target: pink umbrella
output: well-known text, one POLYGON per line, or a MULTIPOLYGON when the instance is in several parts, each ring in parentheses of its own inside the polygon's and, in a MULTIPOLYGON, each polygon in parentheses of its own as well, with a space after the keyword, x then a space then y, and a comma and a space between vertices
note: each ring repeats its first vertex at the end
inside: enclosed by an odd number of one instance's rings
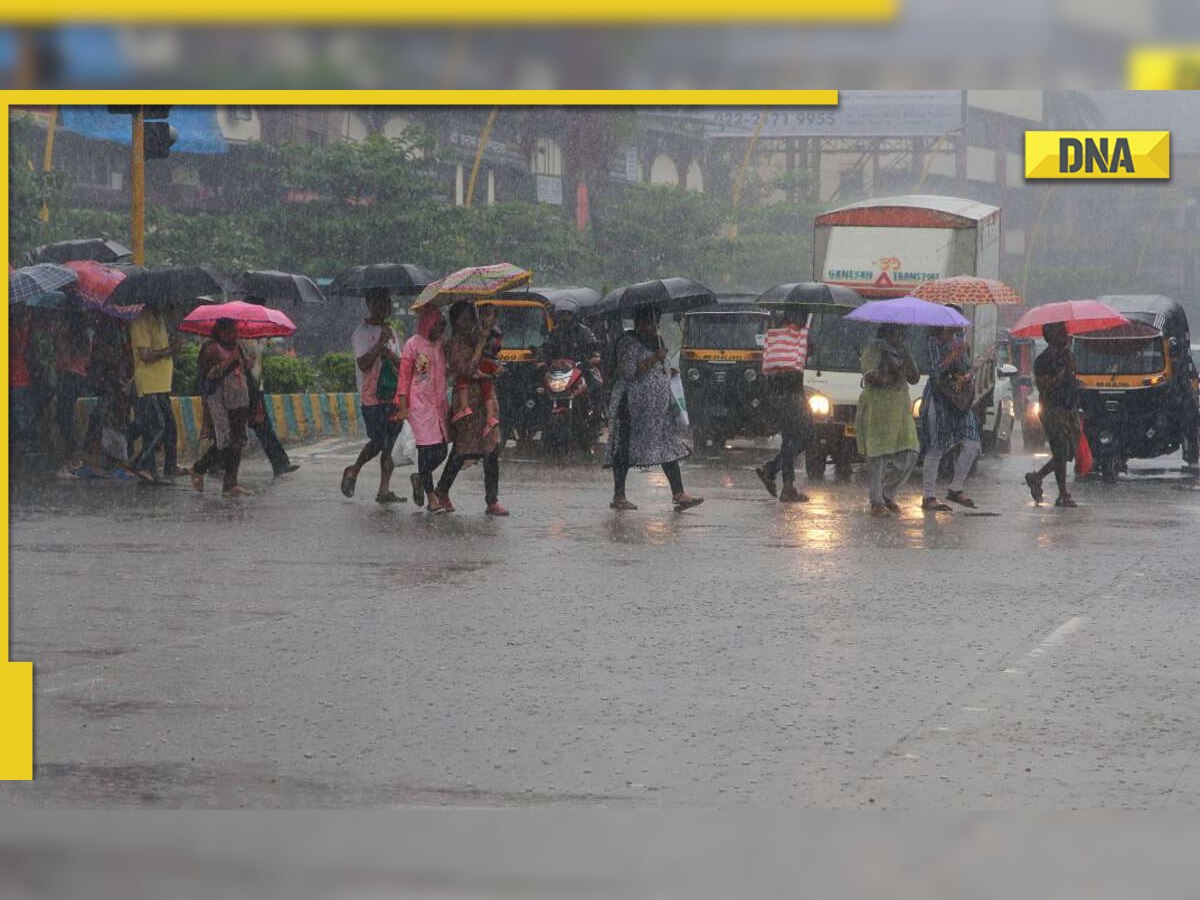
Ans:
POLYGON ((216 322, 221 319, 233 319, 237 324, 238 337, 247 339, 290 336, 296 332, 296 326, 282 311, 240 301, 233 301, 221 304, 205 305, 196 308, 183 319, 179 326, 180 331, 207 336, 211 335, 216 322))
POLYGON ((1032 308, 1021 316, 1010 331, 1011 335, 1017 337, 1041 337, 1043 325, 1057 323, 1065 324, 1069 334, 1081 334, 1126 324, 1130 321, 1121 314, 1099 301, 1087 299, 1056 302, 1032 308))

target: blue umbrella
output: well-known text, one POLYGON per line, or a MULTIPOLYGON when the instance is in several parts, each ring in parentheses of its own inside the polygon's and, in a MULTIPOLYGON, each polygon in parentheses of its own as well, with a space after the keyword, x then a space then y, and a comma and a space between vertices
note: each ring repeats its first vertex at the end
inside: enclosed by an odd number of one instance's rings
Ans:
POLYGON ((844 318, 851 320, 909 326, 962 328, 970 326, 971 322, 960 313, 950 307, 925 301, 910 295, 894 299, 868 302, 848 313, 844 318))
POLYGON ((68 267, 49 264, 39 264, 9 271, 9 298, 10 304, 24 303, 31 306, 50 305, 49 301, 54 299, 45 295, 57 294, 61 295, 60 289, 76 283, 76 273, 68 267))

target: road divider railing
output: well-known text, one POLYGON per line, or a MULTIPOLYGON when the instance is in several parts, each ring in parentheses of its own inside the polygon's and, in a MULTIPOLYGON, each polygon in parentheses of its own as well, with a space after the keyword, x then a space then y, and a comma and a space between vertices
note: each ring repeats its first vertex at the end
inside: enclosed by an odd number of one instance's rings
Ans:
MULTIPOLYGON (((307 393, 303 394, 273 394, 264 396, 266 411, 280 440, 286 443, 296 443, 323 437, 356 435, 364 431, 358 393, 307 393)), ((203 423, 203 402, 201 397, 171 397, 177 428, 179 452, 198 453, 203 423)), ((96 403, 96 398, 83 398, 78 401, 76 412, 79 433, 83 434, 96 403)))

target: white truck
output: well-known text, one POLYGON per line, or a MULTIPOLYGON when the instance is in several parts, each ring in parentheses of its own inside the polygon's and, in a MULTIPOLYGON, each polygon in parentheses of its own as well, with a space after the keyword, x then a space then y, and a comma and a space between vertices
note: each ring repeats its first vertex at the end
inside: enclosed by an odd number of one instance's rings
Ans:
MULTIPOLYGON (((918 195, 866 200, 824 213, 815 219, 813 280, 848 286, 867 299, 886 299, 908 295, 920 282, 956 275, 998 278, 1000 241, 1000 208, 975 201, 953 197, 918 195)), ((860 352, 875 330, 874 325, 843 320, 844 312, 815 312, 810 319, 809 351, 805 382, 816 431, 806 450, 806 469, 809 477, 821 477, 831 461, 839 475, 846 478, 858 457, 854 429, 856 406, 861 389, 860 352)), ((982 424, 984 449, 1008 450, 1012 428, 1012 402, 1009 382, 997 375, 997 309, 994 304, 964 306, 963 313, 973 322, 968 332, 975 370, 976 412, 982 424)), ((922 372, 929 371, 924 329, 913 329, 910 340, 915 359, 922 372)), ((925 377, 910 390, 916 415, 924 387, 925 377)))

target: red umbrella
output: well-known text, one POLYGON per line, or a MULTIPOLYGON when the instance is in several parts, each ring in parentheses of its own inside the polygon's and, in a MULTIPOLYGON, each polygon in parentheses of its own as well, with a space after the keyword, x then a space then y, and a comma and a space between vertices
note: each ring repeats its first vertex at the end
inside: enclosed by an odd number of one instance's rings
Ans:
POLYGON ((248 339, 291 336, 296 330, 296 326, 282 311, 240 301, 233 301, 227 303, 197 307, 183 319, 179 326, 180 331, 207 336, 211 335, 215 323, 220 319, 233 319, 237 324, 237 336, 248 339))
POLYGON ((946 278, 922 282, 912 292, 912 296, 935 303, 955 305, 978 305, 991 303, 999 305, 1018 305, 1023 302, 1018 293, 1011 287, 997 280, 968 276, 953 276, 946 278))
POLYGON ((1020 317, 1009 333, 1016 337, 1041 337, 1044 324, 1065 323, 1070 334, 1081 334, 1126 324, 1130 321, 1124 316, 1106 305, 1095 300, 1071 300, 1046 304, 1033 308, 1020 317))
POLYGON ((136 304, 119 306, 110 303, 111 296, 119 285, 126 279, 126 273, 120 269, 91 260, 72 260, 63 264, 75 272, 77 277, 72 289, 86 307, 115 317, 129 320, 137 317, 143 310, 143 304, 136 304))

